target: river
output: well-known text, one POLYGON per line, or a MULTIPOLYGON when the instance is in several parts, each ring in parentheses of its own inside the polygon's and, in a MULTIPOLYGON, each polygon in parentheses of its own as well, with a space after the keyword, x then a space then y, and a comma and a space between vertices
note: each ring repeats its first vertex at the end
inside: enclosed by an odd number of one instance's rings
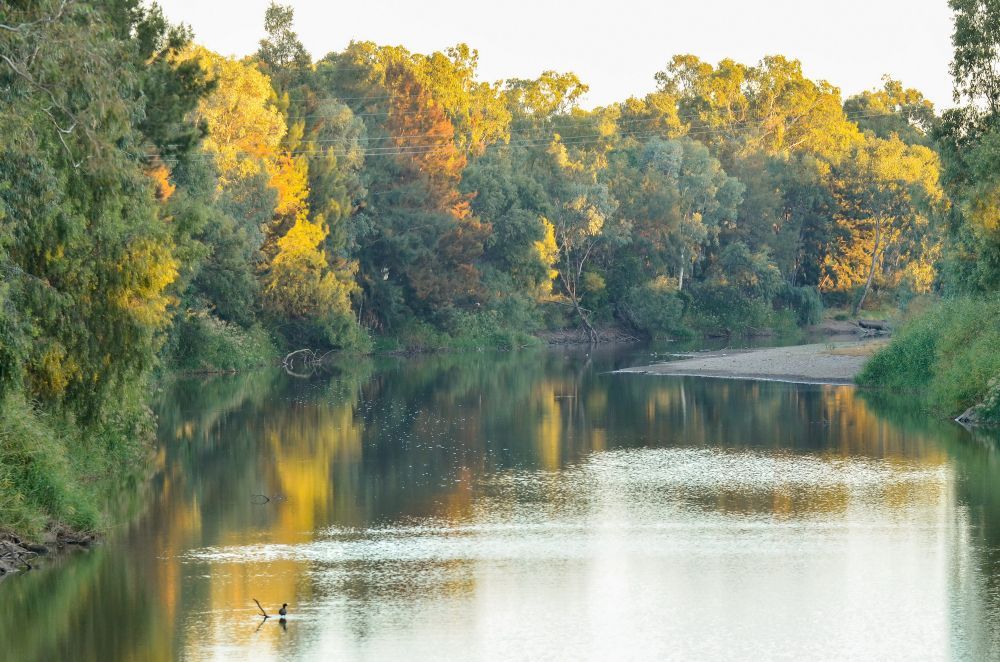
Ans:
POLYGON ((914 413, 908 403, 865 394, 851 387, 609 374, 615 368, 648 363, 658 355, 647 347, 343 359, 320 373, 297 378, 272 370, 170 383, 157 398, 160 434, 152 478, 132 490, 141 506, 94 549, 57 558, 42 569, 0 582, 0 658, 12 660, 335 660, 1000 659, 1000 466, 995 439, 914 413), (289 602, 289 620, 261 619, 254 597, 270 612, 289 602))

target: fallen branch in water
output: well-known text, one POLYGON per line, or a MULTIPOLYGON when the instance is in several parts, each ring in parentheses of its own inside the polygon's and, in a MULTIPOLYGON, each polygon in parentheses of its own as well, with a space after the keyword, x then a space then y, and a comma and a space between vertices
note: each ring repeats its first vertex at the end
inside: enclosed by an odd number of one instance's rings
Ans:
POLYGON ((255 598, 253 598, 253 601, 257 604, 258 608, 263 615, 265 619, 270 618, 269 614, 264 610, 259 601, 255 598))

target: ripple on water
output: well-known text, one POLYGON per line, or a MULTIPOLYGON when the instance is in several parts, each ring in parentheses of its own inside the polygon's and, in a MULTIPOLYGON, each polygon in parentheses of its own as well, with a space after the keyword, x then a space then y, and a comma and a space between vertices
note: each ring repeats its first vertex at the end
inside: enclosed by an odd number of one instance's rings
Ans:
MULTIPOLYGON (((314 563, 330 568, 339 564, 429 564, 461 561, 502 563, 516 561, 528 563, 583 560, 595 555, 595 547, 616 538, 623 554, 639 557, 765 555, 784 555, 791 558, 834 553, 846 542, 845 529, 872 528, 913 531, 937 526, 933 510, 925 507, 938 499, 951 477, 946 465, 923 465, 878 459, 711 449, 638 449, 597 453, 581 464, 559 472, 513 471, 493 474, 478 481, 472 516, 459 520, 429 518, 367 528, 331 527, 318 532, 314 540, 299 544, 259 544, 201 548, 188 553, 184 560, 213 563, 265 563, 281 560, 314 563)), ((385 574, 385 567, 369 571, 385 574)))

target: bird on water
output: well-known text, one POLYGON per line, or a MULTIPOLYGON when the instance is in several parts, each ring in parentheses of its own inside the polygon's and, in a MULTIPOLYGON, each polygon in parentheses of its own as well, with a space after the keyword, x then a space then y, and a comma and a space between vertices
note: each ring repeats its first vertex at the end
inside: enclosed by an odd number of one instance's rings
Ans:
POLYGON ((287 603, 283 603, 282 607, 278 610, 279 615, 281 620, 284 620, 287 614, 287 603))

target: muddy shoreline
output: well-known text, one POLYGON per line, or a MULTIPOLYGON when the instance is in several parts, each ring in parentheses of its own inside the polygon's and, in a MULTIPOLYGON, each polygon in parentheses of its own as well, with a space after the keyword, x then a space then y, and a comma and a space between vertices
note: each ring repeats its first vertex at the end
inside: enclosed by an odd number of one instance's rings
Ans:
POLYGON ((0 533, 0 581, 13 575, 38 568, 47 559, 63 554, 88 548, 98 540, 94 533, 76 531, 62 526, 56 526, 46 532, 41 542, 28 541, 10 533, 0 533))

